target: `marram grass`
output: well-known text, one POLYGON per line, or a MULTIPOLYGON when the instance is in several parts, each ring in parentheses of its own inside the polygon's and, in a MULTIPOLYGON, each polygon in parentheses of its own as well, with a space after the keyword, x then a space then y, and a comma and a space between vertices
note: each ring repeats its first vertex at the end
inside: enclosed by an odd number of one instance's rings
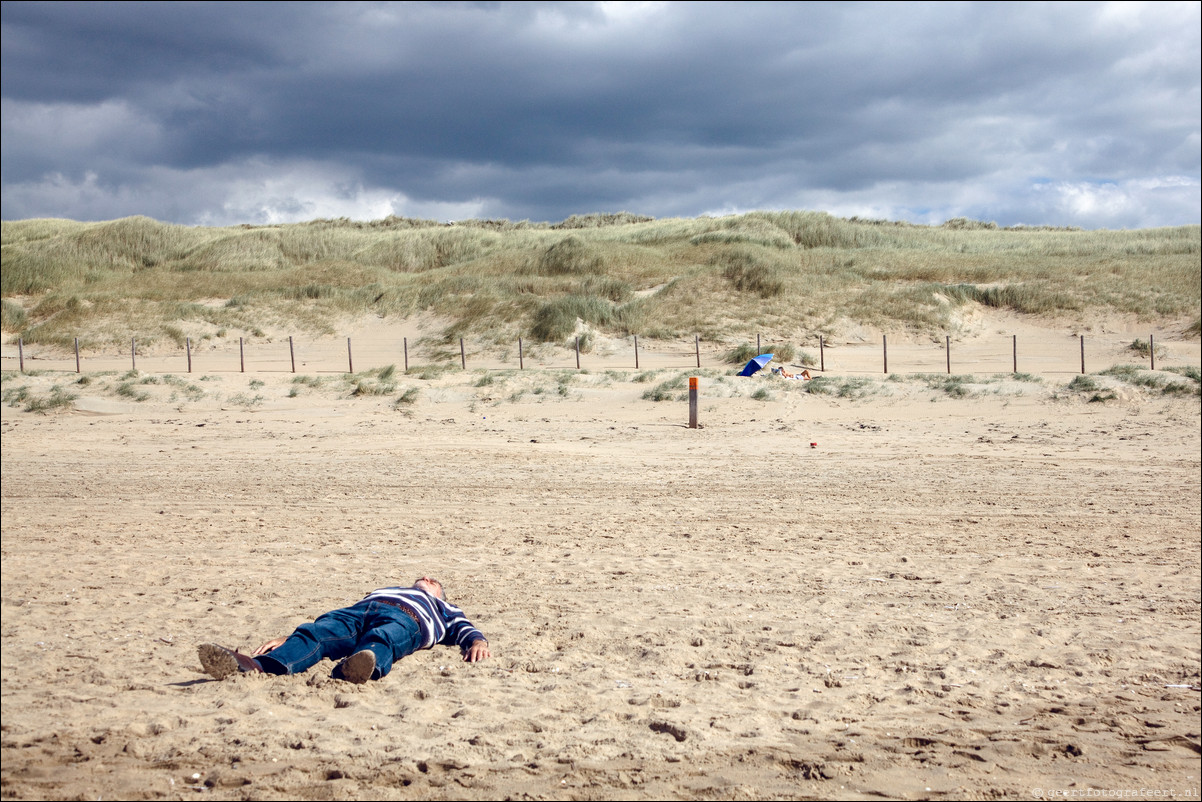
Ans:
POLYGON ((940 227, 840 218, 820 212, 798 211, 659 220, 627 214, 576 216, 557 224, 480 220, 449 224, 399 218, 368 222, 321 220, 292 225, 207 228, 163 224, 143 216, 93 224, 51 219, 2 223, 3 331, 33 344, 101 346, 137 338, 142 344, 247 335, 273 328, 331 334, 350 316, 405 317, 427 312, 444 320, 443 342, 467 336, 503 343, 522 335, 530 341, 564 342, 579 330, 651 337, 701 336, 735 342, 759 332, 779 341, 835 333, 842 323, 934 333, 947 330, 959 310, 972 304, 1044 316, 1082 316, 1099 309, 1153 320, 1190 318, 1197 333, 1202 242, 1199 226, 1123 231, 1087 231, 1031 227, 1006 229, 981 221, 953 220, 940 227))

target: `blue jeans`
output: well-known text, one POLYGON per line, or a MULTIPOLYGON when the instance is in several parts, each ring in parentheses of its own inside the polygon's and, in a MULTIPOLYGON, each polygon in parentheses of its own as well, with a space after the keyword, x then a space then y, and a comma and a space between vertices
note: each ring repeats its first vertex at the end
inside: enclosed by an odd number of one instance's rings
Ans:
POLYGON ((365 649, 370 650, 376 658, 376 668, 372 678, 379 679, 388 674, 394 662, 418 650, 422 642, 420 630, 417 623, 398 608, 377 602, 362 602, 350 607, 329 612, 319 617, 313 622, 300 625, 281 646, 256 659, 266 672, 274 674, 291 674, 304 672, 325 658, 340 660, 365 649))

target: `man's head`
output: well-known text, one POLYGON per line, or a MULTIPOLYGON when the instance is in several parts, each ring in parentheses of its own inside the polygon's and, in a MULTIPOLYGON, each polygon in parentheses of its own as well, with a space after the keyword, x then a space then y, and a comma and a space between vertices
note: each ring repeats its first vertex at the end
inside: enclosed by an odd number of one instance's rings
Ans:
POLYGON ((414 583, 414 587, 445 601, 445 593, 442 584, 436 579, 427 576, 423 576, 414 583))

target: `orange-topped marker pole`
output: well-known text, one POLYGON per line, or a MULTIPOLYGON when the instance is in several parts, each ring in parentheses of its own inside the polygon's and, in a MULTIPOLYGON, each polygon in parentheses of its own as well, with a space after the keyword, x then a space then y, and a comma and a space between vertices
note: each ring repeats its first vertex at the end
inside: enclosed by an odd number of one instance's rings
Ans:
POLYGON ((698 428, 698 377, 690 377, 689 382, 689 428, 698 428))

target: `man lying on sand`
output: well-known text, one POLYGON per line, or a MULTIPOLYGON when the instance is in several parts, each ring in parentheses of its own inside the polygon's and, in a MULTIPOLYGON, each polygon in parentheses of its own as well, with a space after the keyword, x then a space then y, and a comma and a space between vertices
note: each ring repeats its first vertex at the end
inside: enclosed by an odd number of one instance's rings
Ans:
POLYGON ((210 643, 199 646, 199 659, 205 672, 218 680, 239 672, 282 674, 302 673, 325 658, 342 661, 334 668, 332 676, 357 684, 387 676, 394 662, 420 649, 430 649, 436 644, 458 645, 466 662, 481 661, 491 656, 487 640, 466 618, 462 610, 446 602, 442 583, 425 575, 409 588, 391 587, 375 590, 351 607, 328 612, 311 623, 302 624, 288 637, 273 638, 262 645, 251 656, 210 643))

